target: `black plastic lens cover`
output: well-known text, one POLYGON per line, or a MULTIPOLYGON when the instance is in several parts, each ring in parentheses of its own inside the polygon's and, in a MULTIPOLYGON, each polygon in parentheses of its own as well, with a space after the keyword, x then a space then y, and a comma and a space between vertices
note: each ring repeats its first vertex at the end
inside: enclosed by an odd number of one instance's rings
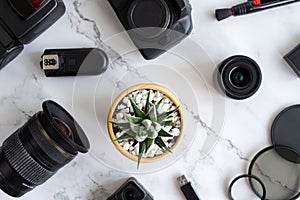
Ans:
MULTIPOLYGON (((300 154, 300 105, 293 105, 281 111, 275 119, 272 126, 271 130, 272 142, 275 145, 280 145, 287 146, 293 149, 299 154, 300 154)), ((290 161, 300 163, 300 160, 296 160, 288 154, 283 152, 279 152, 283 157, 290 161)))
POLYGON ((170 19, 170 11, 168 6, 165 1, 155 0, 135 0, 131 5, 129 9, 128 18, 129 22, 132 27, 133 28, 137 28, 154 27, 165 28, 169 25, 170 19))

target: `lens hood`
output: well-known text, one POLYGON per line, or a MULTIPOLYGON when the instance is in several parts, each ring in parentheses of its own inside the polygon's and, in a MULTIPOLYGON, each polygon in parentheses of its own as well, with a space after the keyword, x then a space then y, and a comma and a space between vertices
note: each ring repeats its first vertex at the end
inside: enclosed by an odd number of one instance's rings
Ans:
POLYGON ((228 97, 235 99, 240 100, 248 98, 257 92, 261 84, 262 78, 262 74, 260 69, 257 63, 252 59, 246 56, 240 55, 235 55, 237 56, 232 56, 223 61, 218 67, 218 72, 217 76, 219 85, 228 97))
POLYGON ((44 111, 40 113, 39 117, 42 124, 46 131, 53 140, 60 146, 71 154, 75 155, 79 152, 84 153, 88 152, 89 148, 90 148, 90 144, 83 130, 73 117, 69 114, 66 110, 56 103, 50 100, 44 102, 42 106, 44 111), (58 118, 67 124, 71 130, 73 135, 73 139, 72 139, 62 132, 61 128, 58 125, 55 118, 58 118), (60 132, 62 134, 56 134, 60 132))

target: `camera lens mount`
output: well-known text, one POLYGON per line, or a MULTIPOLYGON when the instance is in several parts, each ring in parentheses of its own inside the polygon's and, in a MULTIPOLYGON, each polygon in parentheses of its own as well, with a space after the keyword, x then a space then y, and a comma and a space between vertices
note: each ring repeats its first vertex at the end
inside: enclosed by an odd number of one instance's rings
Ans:
POLYGON ((240 100, 248 98, 254 94, 259 88, 261 84, 262 78, 261 70, 256 62, 252 59, 248 57, 240 55, 236 55, 228 58, 221 63, 218 67, 218 81, 219 85, 228 97, 235 99, 240 100))

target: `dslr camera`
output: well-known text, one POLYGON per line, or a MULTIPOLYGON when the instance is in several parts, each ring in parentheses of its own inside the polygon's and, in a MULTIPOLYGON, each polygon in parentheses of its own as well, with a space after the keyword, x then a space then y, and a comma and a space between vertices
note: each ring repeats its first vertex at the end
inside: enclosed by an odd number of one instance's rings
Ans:
POLYGON ((21 53, 24 47, 23 45, 31 42, 47 29, 62 16, 65 12, 65 6, 62 0, 2 0, 0 8, 0 69, 1 69, 21 53))
POLYGON ((145 59, 154 59, 179 43, 190 34, 193 28, 191 14, 192 7, 187 0, 109 0, 109 2, 134 43, 145 59))
POLYGON ((112 195, 106 200, 152 200, 154 199, 152 195, 138 182, 135 178, 131 177, 112 195))

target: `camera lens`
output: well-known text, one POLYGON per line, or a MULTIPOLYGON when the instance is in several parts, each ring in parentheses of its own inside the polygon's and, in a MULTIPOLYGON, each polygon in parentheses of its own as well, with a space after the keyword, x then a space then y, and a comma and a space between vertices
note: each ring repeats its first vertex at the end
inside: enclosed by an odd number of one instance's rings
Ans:
POLYGON ((137 200, 137 195, 134 190, 129 190, 125 192, 124 197, 125 195, 125 200, 137 200))
POLYGON ((52 176, 62 167, 74 159, 78 152, 86 153, 90 147, 88 139, 79 125, 69 113, 56 103, 52 101, 47 101, 43 103, 43 111, 38 112, 25 123, 24 125, 5 140, 0 148, 0 189, 10 195, 16 197, 20 197, 37 186, 42 184, 52 176))
POLYGON ((221 88, 227 96, 238 100, 245 99, 253 95, 259 88, 261 83, 262 77, 260 69, 257 63, 249 57, 243 56, 237 55, 239 56, 233 56, 228 58, 224 61, 218 66, 218 82, 221 88))
POLYGON ((123 200, 140 200, 145 199, 146 194, 138 184, 135 179, 130 179, 117 191, 114 199, 123 200))
POLYGON ((237 67, 233 69, 230 73, 230 81, 232 85, 238 88, 242 88, 247 86, 251 81, 252 77, 250 71, 245 68, 237 66, 237 67))
POLYGON ((134 0, 131 4, 128 11, 128 23, 131 28, 134 29, 133 31, 145 39, 152 39, 161 35, 167 28, 170 23, 171 19, 171 13, 169 8, 166 2, 161 0, 134 0))

